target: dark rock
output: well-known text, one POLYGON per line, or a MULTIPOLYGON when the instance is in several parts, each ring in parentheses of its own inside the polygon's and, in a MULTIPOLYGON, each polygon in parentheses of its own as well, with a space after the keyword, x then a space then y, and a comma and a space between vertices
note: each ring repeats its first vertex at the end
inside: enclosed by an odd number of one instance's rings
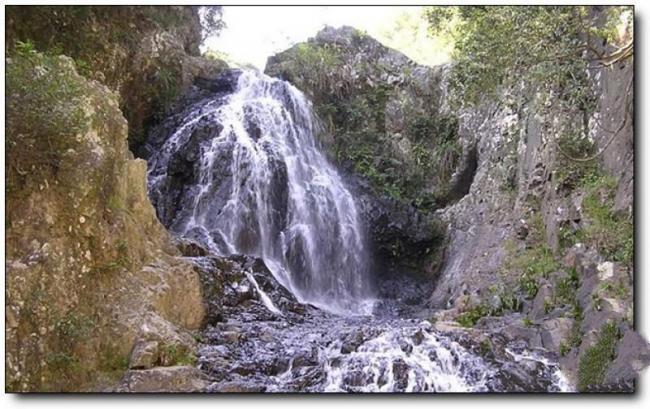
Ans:
POLYGON ((223 72, 222 74, 215 78, 211 78, 195 77, 194 84, 199 87, 206 90, 217 93, 231 93, 235 91, 237 87, 237 81, 242 72, 241 70, 231 69, 223 72))
POLYGON ((402 359, 398 359, 392 362, 392 368, 394 380, 394 389, 397 391, 404 391, 408 384, 409 371, 409 367, 402 359))
POLYGON ((357 330, 347 336, 343 341, 341 348, 341 353, 346 354, 357 351, 357 348, 365 342, 365 335, 361 330, 357 330))
POLYGON ((184 238, 175 238, 175 244, 183 256, 190 257, 203 257, 208 255, 208 250, 196 241, 190 239, 184 238))
POLYGON ((650 365, 650 346, 646 340, 639 334, 631 329, 624 332, 624 334, 616 349, 616 359, 612 362, 607 371, 605 377, 605 382, 611 384, 635 380, 638 373, 645 368, 650 365))
POLYGON ((249 383, 242 381, 230 381, 211 385, 209 389, 210 392, 225 393, 260 393, 266 391, 266 386, 258 384, 253 383, 249 383))

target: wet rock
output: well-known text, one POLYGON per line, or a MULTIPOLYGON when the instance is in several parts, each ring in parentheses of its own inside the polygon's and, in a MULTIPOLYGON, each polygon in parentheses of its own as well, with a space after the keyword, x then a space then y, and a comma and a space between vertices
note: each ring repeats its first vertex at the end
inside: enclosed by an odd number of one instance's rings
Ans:
POLYGON ((392 368, 394 380, 394 389, 397 391, 404 391, 408 383, 409 366, 401 359, 398 359, 392 362, 392 368))
POLYGON ((176 246, 179 250, 183 256, 190 257, 202 257, 208 255, 208 250, 196 241, 190 239, 184 238, 177 238, 174 240, 176 246))
POLYGON ((364 333, 360 330, 357 330, 347 336, 343 341, 341 348, 341 353, 346 354, 353 353, 351 352, 356 352, 358 347, 364 343, 365 339, 364 333))
POLYGON ((224 331, 219 334, 219 339, 224 343, 233 344, 237 344, 244 337, 242 333, 241 332, 233 331, 224 331))
POLYGON ((266 386, 258 384, 253 383, 249 383, 242 381, 231 381, 211 385, 209 389, 210 392, 225 393, 258 393, 265 392, 266 386))
POLYGON ((214 78, 209 78, 199 77, 195 78, 194 83, 197 86, 203 89, 216 93, 232 93, 236 88, 238 79, 242 72, 241 70, 231 69, 226 71, 214 78))
POLYGON ((184 393, 192 393, 205 391, 209 385, 207 378, 201 371, 196 368, 188 366, 173 366, 171 367, 159 367, 143 370, 129 370, 125 375, 118 391, 122 392, 143 393, 177 392, 184 393))

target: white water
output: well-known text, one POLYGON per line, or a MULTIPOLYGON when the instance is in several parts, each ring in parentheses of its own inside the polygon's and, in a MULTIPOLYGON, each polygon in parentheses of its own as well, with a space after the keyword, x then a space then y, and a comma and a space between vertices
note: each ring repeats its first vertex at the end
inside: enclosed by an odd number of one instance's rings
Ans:
MULTIPOLYGON (((291 85, 255 72, 244 72, 239 77, 236 91, 224 98, 215 98, 189 113, 150 161, 150 192, 159 211, 166 201, 154 200, 179 187, 170 187, 170 175, 184 147, 196 142, 195 135, 205 129, 219 130, 200 140, 200 152, 192 159, 193 173, 183 181, 183 200, 170 212, 175 215, 169 229, 180 235, 197 239, 219 255, 245 254, 261 257, 275 278, 300 301, 347 317, 321 314, 301 316, 299 320, 283 307, 283 298, 263 290, 253 274, 247 271, 237 284, 254 287, 260 304, 274 314, 273 321, 256 311, 253 304, 232 308, 230 317, 246 336, 235 344, 206 345, 200 353, 200 368, 233 381, 265 385, 268 391, 453 392, 507 391, 518 386, 509 384, 498 363, 484 359, 447 336, 438 333, 427 323, 396 319, 382 321, 372 317, 352 317, 371 312, 374 304, 368 270, 369 262, 363 226, 354 198, 337 172, 319 150, 314 138, 319 129, 308 100, 291 85), (263 371, 285 358, 289 362, 287 370, 272 375, 263 371), (351 349, 345 344, 358 330, 363 339, 351 349), (313 380, 303 381, 314 374, 313 380)), ((536 374, 548 381, 541 386, 549 391, 570 391, 570 387, 557 365, 540 356, 525 351, 517 353, 507 350, 515 363, 534 361, 536 374)), ((221 330, 216 326, 214 340, 218 344, 221 330)))
POLYGON ((487 379, 495 373, 482 359, 469 353, 457 343, 428 332, 415 326, 389 330, 363 344, 354 352, 347 354, 340 354, 340 343, 335 342, 326 349, 327 362, 340 361, 337 367, 327 366, 327 379, 324 389, 325 393, 346 391, 345 378, 350 372, 357 371, 359 376, 366 380, 366 384, 356 390, 362 392, 488 392, 487 379), (397 369, 400 364, 404 366, 404 370, 407 379, 400 384, 397 369), (417 332, 421 339, 415 341, 413 335, 417 332))
POLYGON ((150 189, 153 197, 165 182, 168 167, 175 153, 205 121, 217 121, 224 127, 217 136, 202 142, 195 186, 192 187, 189 205, 179 210, 171 229, 181 235, 199 237, 218 255, 245 254, 261 257, 279 282, 304 302, 337 313, 370 313, 372 295, 368 268, 369 262, 363 229, 354 199, 337 172, 317 147, 314 136, 319 130, 309 102, 302 93, 289 84, 253 71, 246 71, 239 76, 236 92, 226 97, 225 103, 214 101, 189 114, 178 129, 151 160, 150 189))

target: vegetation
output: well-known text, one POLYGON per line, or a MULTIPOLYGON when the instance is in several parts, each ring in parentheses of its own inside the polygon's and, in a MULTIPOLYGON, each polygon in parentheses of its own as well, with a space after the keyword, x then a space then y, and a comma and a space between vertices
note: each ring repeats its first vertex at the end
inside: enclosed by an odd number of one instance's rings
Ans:
POLYGON ((38 53, 31 42, 17 42, 8 64, 6 74, 7 110, 6 148, 9 159, 7 173, 8 193, 20 190, 28 175, 56 173, 62 165, 63 159, 67 151, 75 146, 75 136, 83 133, 88 129, 84 107, 84 91, 79 80, 67 66, 68 60, 45 54, 38 53))
POLYGON ((594 248, 608 260, 622 263, 626 266, 631 266, 633 262, 634 250, 634 232, 633 220, 622 212, 614 211, 617 186, 617 179, 598 170, 595 164, 591 164, 571 173, 563 179, 560 175, 560 183, 566 183, 569 178, 574 188, 586 192, 582 204, 583 221, 577 230, 570 229, 566 226, 561 227, 559 233, 560 244, 564 249, 576 243, 581 242, 594 248))
POLYGON ((578 390, 585 391, 592 387, 598 387, 604 383, 606 371, 611 363, 615 358, 615 349, 616 343, 619 337, 618 329, 615 323, 609 322, 602 327, 598 341, 586 351, 579 361, 578 376, 578 390))
POLYGON ((633 221, 627 216, 613 212, 617 183, 616 179, 606 175, 594 175, 586 180, 584 185, 587 195, 583 202, 583 212, 587 221, 586 226, 577 233, 577 240, 582 241, 596 249, 609 260, 620 262, 628 266, 632 266, 634 249, 633 221))
MULTIPOLYGON (((409 80, 408 67, 404 68, 405 84, 389 83, 384 79, 388 70, 383 65, 355 57, 351 48, 328 42, 311 41, 297 45, 286 51, 273 67, 273 74, 285 78, 310 94, 319 117, 327 128, 327 135, 323 136, 324 144, 335 161, 358 174, 366 177, 375 191, 401 201, 412 203, 426 210, 442 206, 448 201, 451 193, 449 180, 460 159, 461 149, 457 136, 458 122, 456 116, 438 114, 433 97, 422 97, 422 105, 400 99, 409 80), (399 130, 387 129, 389 104, 399 103, 404 122, 399 130)), ((375 46, 367 43, 363 33, 354 32, 352 42, 361 49, 375 46)))
POLYGON ((192 351, 183 346, 176 344, 166 344, 161 348, 159 360, 159 364, 163 366, 184 365, 190 365, 192 366, 196 364, 196 357, 192 351))
POLYGON ((624 17, 630 23, 632 16, 629 7, 609 7, 605 25, 597 25, 591 9, 587 6, 455 6, 432 6, 425 11, 433 35, 450 35, 455 43, 452 58, 455 62, 451 83, 459 100, 466 104, 476 104, 481 97, 495 93, 499 87, 519 84, 535 93, 539 93, 568 108, 578 107, 583 110, 590 110, 596 100, 588 84, 587 71, 595 64, 608 64, 631 56, 632 50, 631 43, 622 44, 616 29, 624 17), (621 46, 615 53, 607 54, 601 50, 602 38, 608 44, 621 46))
POLYGON ((7 26, 6 33, 9 56, 14 53, 13 44, 17 42, 27 43, 40 52, 51 56, 66 55, 74 60, 81 75, 98 80, 115 90, 120 90, 121 98, 120 104, 129 123, 129 145, 135 151, 143 139, 150 122, 166 111, 181 91, 183 79, 182 71, 183 53, 197 51, 200 41, 207 36, 215 35, 224 27, 220 6, 197 7, 193 6, 8 6, 7 11, 7 26), (142 40, 158 31, 165 31, 171 33, 182 42, 182 48, 161 41, 154 45, 148 44, 142 40))
POLYGON ((545 235, 545 228, 539 211, 535 211, 528 220, 529 228, 529 232, 526 238, 526 245, 521 248, 515 246, 514 243, 508 246, 509 255, 504 263, 503 268, 505 274, 510 274, 515 273, 518 278, 520 291, 522 292, 525 298, 531 299, 535 297, 539 288, 539 281, 541 278, 548 279, 550 274, 558 270, 560 266, 554 254, 546 242, 545 235))
POLYGON ((522 310, 522 304, 520 298, 516 296, 512 290, 491 288, 490 291, 495 296, 498 301, 495 305, 483 302, 467 309, 458 316, 456 320, 461 326, 468 327, 473 327, 482 317, 497 316, 501 316, 508 312, 517 312, 522 310))

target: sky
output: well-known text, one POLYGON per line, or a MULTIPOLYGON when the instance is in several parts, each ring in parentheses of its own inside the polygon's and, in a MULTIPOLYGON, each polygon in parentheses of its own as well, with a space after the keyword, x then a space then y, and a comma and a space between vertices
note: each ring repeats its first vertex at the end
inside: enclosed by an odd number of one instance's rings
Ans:
POLYGON ((386 44, 403 52, 416 61, 429 64, 444 62, 444 51, 440 55, 441 45, 429 44, 424 31, 425 23, 421 17, 422 7, 390 6, 361 7, 349 6, 253 6, 249 7, 233 6, 223 6, 223 18, 227 27, 216 37, 208 38, 202 47, 203 51, 211 49, 226 53, 238 62, 252 64, 263 71, 268 56, 284 50, 315 35, 325 25, 335 26, 349 25, 366 32, 386 44), (395 27, 403 27, 397 20, 410 22, 408 30, 400 33, 395 40, 395 27), (419 41, 419 46, 431 49, 431 53, 410 50, 419 41))

